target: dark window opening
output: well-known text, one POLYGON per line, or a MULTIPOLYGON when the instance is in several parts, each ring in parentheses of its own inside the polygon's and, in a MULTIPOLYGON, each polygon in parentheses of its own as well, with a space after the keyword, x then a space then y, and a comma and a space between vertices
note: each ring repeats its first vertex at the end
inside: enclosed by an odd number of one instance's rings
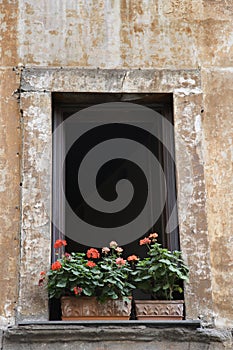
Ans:
MULTIPOLYGON (((166 232, 166 225, 176 202, 176 182, 175 165, 166 148, 160 141, 147 134, 140 133, 140 129, 131 129, 121 123, 117 125, 113 123, 107 126, 105 132, 101 128, 99 134, 90 134, 88 146, 84 140, 74 144, 65 158, 64 165, 61 156, 66 148, 66 143, 69 136, 63 128, 59 128, 59 132, 54 132, 67 119, 75 113, 91 106, 109 102, 128 102, 147 107, 159 113, 173 125, 173 101, 172 94, 125 94, 103 93, 53 93, 53 223, 58 221, 65 230, 61 230, 53 224, 52 231, 52 244, 58 239, 66 239, 67 243, 65 250, 69 252, 76 251, 86 251, 90 246, 83 244, 64 233, 70 230, 66 212, 66 204, 62 195, 62 187, 64 190, 66 199, 74 212, 85 222, 90 216, 96 225, 110 228, 119 223, 123 226, 127 218, 132 217, 140 211, 140 204, 146 199, 147 191, 140 173, 133 163, 120 159, 114 162, 109 162, 105 167, 104 171, 97 173, 96 182, 98 191, 103 197, 110 201, 115 199, 112 183, 116 184, 120 180, 126 178, 135 181, 134 185, 138 190, 135 199, 137 204, 133 208, 129 206, 127 212, 121 211, 116 219, 111 213, 100 218, 96 212, 86 206, 81 195, 74 190, 77 180, 76 174, 77 162, 82 160, 82 151, 104 139, 104 135, 115 137, 120 136, 135 139, 140 143, 154 150, 155 155, 161 165, 166 178, 167 192, 165 206, 156 222, 152 222, 147 232, 143 232, 140 237, 127 244, 123 245, 125 258, 133 253, 142 257, 146 255, 146 248, 142 249, 138 243, 140 238, 144 238, 150 232, 159 232, 159 243, 171 250, 179 249, 179 236, 178 227, 168 234, 166 232), (62 176, 57 174, 61 174, 61 167, 63 171, 62 176), (133 175, 138 171, 137 177, 133 175)), ((50 319, 59 319, 59 302, 51 301, 50 319)), ((174 134, 169 142, 174 152, 174 134)), ((52 249, 52 260, 56 260, 54 249, 52 249)), ((156 205, 155 199, 150 206, 156 205)), ((148 170, 151 164, 148 160, 148 170)), ((148 221, 151 215, 148 211, 148 221)), ((156 174, 151 173, 151 178, 156 174)), ((77 115, 77 126, 79 121, 77 115)))

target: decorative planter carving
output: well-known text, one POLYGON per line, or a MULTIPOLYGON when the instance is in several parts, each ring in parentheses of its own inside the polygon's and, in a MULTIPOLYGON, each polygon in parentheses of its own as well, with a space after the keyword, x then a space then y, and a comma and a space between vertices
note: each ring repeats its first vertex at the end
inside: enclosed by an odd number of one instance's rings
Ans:
POLYGON ((114 300, 110 299, 103 303, 98 302, 95 297, 72 297, 62 297, 61 300, 62 320, 125 320, 129 319, 131 311, 131 299, 128 301, 123 301, 122 299, 118 299, 114 300))
POLYGON ((164 301, 158 300, 135 300, 136 316, 138 320, 182 320, 183 318, 183 307, 184 301, 182 300, 171 300, 173 301, 168 300, 164 301))

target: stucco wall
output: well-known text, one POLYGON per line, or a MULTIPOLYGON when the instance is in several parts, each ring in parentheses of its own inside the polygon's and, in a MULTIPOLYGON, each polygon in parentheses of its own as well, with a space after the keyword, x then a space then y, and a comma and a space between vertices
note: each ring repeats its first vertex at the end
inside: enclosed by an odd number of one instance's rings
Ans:
POLYGON ((17 3, 10 3, 6 1, 1 2, 1 27, 0 44, 1 50, 0 59, 1 63, 0 72, 0 111, 0 162, 1 166, 0 175, 0 256, 1 275, 0 280, 1 299, 0 306, 0 323, 5 324, 14 322, 15 310, 17 299, 18 288, 19 246, 20 214, 20 166, 19 162, 20 158, 20 120, 19 107, 17 97, 14 93, 19 87, 19 76, 13 71, 13 67, 17 64, 17 46, 16 42, 17 32, 18 8, 17 3))
POLYGON ((50 0, 2 0, 0 4, 1 16, 1 115, 0 159, 1 163, 0 247, 1 267, 3 271, 0 278, 1 297, 0 310, 2 324, 13 323, 18 290, 20 222, 20 166, 22 138, 20 126, 20 114, 17 90, 20 86, 21 66, 13 71, 13 67, 21 63, 28 68, 32 66, 69 67, 116 69, 126 68, 183 70, 198 69, 200 73, 200 90, 203 97, 197 104, 203 112, 192 111, 188 118, 184 111, 181 120, 181 125, 176 125, 189 135, 195 130, 201 139, 192 142, 201 168, 195 168, 197 179, 201 175, 200 192, 190 193, 193 199, 196 195, 196 209, 187 215, 202 216, 201 223, 185 229, 193 229, 192 239, 184 244, 186 257, 192 266, 196 266, 195 276, 196 290, 200 287, 205 295, 209 293, 206 309, 198 309, 199 314, 210 319, 212 314, 217 326, 230 326, 233 322, 233 306, 232 302, 233 284, 232 258, 233 254, 232 232, 232 112, 233 50, 232 46, 233 38, 232 24, 233 6, 232 1, 218 0, 139 0, 135 1, 123 0, 96 1, 50 0), (199 199, 204 205, 204 212, 199 210, 198 203, 199 199), (210 260, 210 271, 206 272, 206 262, 210 260), (207 251, 198 249, 203 245, 204 238, 207 251), (200 114, 196 123, 191 117, 200 114))

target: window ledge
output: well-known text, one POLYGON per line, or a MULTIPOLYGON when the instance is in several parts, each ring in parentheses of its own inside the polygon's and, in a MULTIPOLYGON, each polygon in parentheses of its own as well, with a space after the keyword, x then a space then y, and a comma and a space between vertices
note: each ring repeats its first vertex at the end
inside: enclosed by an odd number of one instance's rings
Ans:
MULTIPOLYGON (((124 342, 135 342, 139 343, 148 342, 156 343, 161 342, 188 343, 201 343, 205 344, 227 342, 231 337, 231 332, 214 329, 208 329, 200 328, 200 321, 183 320, 185 321, 88 321, 84 322, 74 321, 70 321, 66 322, 62 321, 39 322, 29 323, 21 323, 16 326, 10 327, 4 332, 3 336, 5 344, 26 343, 30 344, 35 343, 39 344, 56 343, 70 343, 70 349, 72 349, 72 342, 77 345, 80 342, 106 342, 118 344, 120 349, 125 347, 121 347, 124 342)), ((7 346, 7 349, 14 349, 13 347, 7 346)))

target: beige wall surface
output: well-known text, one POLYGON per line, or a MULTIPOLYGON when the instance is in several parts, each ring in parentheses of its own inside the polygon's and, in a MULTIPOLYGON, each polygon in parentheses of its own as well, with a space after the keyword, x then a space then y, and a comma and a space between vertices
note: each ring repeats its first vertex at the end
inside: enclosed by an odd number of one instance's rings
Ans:
MULTIPOLYGON (((1 85, 0 106, 1 110, 0 117, 0 223, 0 264, 1 268, 0 281, 1 298, 0 303, 1 325, 13 324, 17 311, 19 277, 20 215, 21 202, 20 195, 21 171, 22 163, 22 141, 23 129, 19 103, 20 79, 23 67, 67 67, 111 69, 167 69, 171 71, 197 69, 200 73, 200 92, 202 97, 194 96, 195 101, 188 106, 180 118, 181 124, 176 124, 177 132, 188 133, 190 142, 192 141, 199 167, 191 169, 200 185, 200 191, 190 192, 190 196, 195 199, 196 208, 187 214, 203 218, 185 230, 193 230, 192 239, 183 243, 184 251, 187 260, 195 269, 195 288, 187 287, 187 293, 200 289, 205 296, 210 295, 206 308, 198 310, 200 316, 214 319, 217 326, 232 326, 233 322, 233 267, 232 211, 233 189, 232 165, 233 155, 232 141, 233 135, 232 115, 233 99, 232 85, 233 79, 233 32, 232 28, 233 2, 224 0, 79 0, 0 0, 0 38, 1 44, 0 69, 1 85), (203 109, 202 114, 195 109, 196 104, 203 109), (199 251, 199 246, 203 247, 203 239, 207 249, 199 251), (194 129, 199 139, 191 138, 194 129), (210 262, 208 274, 206 270, 206 261, 210 262), (193 112, 187 114, 190 107, 193 112), (199 118, 191 119, 199 114, 199 118), (199 205, 199 201, 206 204, 199 205)), ((30 279, 28 275, 22 278, 21 283, 30 279)), ((177 96, 177 104, 173 107, 179 109, 179 96, 177 96)), ((37 89, 43 91, 43 84, 37 89)), ((178 193, 181 203, 183 197, 178 193)))

